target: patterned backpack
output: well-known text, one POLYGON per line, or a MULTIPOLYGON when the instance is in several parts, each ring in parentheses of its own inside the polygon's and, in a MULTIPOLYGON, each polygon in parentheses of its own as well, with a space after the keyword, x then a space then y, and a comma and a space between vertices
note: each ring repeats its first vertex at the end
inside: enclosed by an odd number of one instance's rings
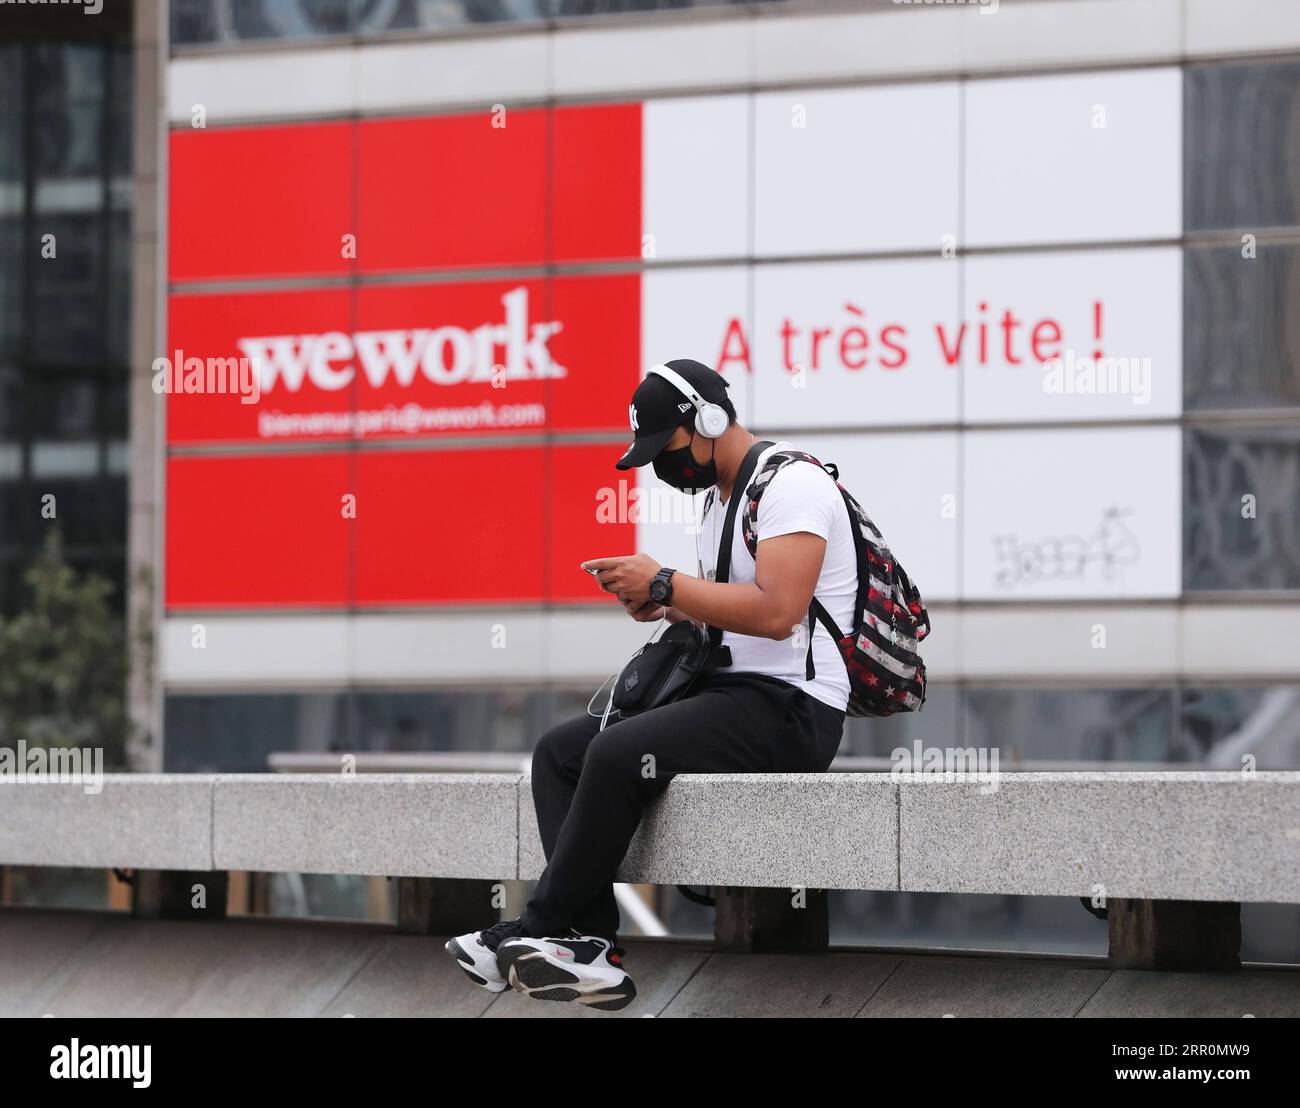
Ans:
POLYGON ((857 556, 858 587, 855 624, 850 634, 842 633, 823 605, 814 597, 808 612, 807 680, 815 676, 812 653, 813 620, 820 621, 833 638, 846 664, 850 686, 848 716, 883 716, 919 710, 925 699, 926 670, 917 644, 930 633, 929 616, 918 591, 858 502, 839 482, 837 466, 822 463, 806 452, 787 450, 770 455, 751 484, 742 523, 744 541, 751 555, 756 557, 758 504, 768 483, 786 465, 801 461, 817 465, 834 478, 850 515, 857 556))

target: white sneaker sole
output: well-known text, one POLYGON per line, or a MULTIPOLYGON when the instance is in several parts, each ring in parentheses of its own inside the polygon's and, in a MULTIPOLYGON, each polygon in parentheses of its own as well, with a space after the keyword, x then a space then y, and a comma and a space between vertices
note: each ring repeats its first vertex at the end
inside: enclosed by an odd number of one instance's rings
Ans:
POLYGON ((520 944, 512 948, 509 944, 504 944, 499 953, 498 964, 510 986, 523 995, 539 1000, 570 1001, 601 1010, 619 1010, 630 1004, 636 995, 636 989, 630 977, 622 970, 563 961, 543 951, 520 944))
POLYGON ((471 936, 454 937, 445 943, 445 949, 455 960, 458 966, 473 983, 491 993, 498 994, 509 988, 507 981, 501 976, 494 957, 484 948, 475 956, 472 947, 477 945, 471 936), (461 939, 471 940, 470 946, 462 945, 461 939))

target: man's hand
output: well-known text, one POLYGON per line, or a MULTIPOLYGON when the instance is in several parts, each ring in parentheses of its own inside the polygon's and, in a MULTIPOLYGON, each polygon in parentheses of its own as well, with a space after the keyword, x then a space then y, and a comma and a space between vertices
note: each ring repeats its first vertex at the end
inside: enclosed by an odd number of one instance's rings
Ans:
POLYGON ((634 607, 638 608, 650 600, 648 588, 651 580, 662 567, 659 563, 645 553, 627 556, 592 559, 582 563, 582 568, 597 571, 596 577, 603 590, 615 594, 626 607, 629 602, 635 602, 634 607))
POLYGON ((665 608, 650 601, 642 603, 633 600, 623 601, 624 608, 633 619, 639 622, 655 622, 663 618, 667 612, 665 608))

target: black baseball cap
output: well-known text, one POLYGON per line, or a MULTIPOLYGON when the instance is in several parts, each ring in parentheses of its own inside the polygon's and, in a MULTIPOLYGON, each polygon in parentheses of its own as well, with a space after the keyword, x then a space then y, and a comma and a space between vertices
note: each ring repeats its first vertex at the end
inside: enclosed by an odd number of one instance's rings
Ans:
MULTIPOLYGON (((696 409, 692 401, 668 380, 650 372, 635 390, 629 410, 629 416, 635 439, 615 464, 621 471, 650 463, 662 450, 677 428, 694 422, 696 409)), ((727 395, 727 383, 721 375, 700 362, 690 359, 676 359, 661 364, 674 371, 692 386, 704 401, 722 406, 731 414, 733 410, 727 395)))

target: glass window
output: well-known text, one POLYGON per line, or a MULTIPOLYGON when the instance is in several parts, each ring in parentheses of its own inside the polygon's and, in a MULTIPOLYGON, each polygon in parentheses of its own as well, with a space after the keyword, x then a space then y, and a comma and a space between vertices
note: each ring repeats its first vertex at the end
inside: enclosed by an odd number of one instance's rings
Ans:
POLYGON ((130 360, 130 311, 132 280, 132 256, 130 230, 131 215, 129 211, 117 210, 107 213, 108 232, 107 287, 100 305, 107 315, 104 338, 105 350, 103 355, 111 364, 125 366, 130 360))
MULTIPOLYGON (((289 694, 269 695, 174 695, 166 697, 164 710, 165 756, 164 772, 263 772, 267 771, 266 754, 273 751, 294 748, 300 700, 306 699, 289 694)), ((323 724, 330 725, 335 711, 335 695, 311 697, 317 704, 324 702, 323 724)))
MULTIPOLYGON (((31 509, 37 520, 38 539, 43 539, 46 523, 39 515, 43 497, 48 494, 55 497, 58 525, 62 533, 67 560, 81 568, 97 567, 102 552, 121 543, 121 522, 109 517, 111 507, 123 504, 123 495, 110 496, 109 491, 113 484, 125 485, 125 478, 101 478, 93 473, 81 478, 56 476, 46 477, 33 474, 30 499, 31 509)), ((69 459, 71 464, 77 464, 78 458, 69 459)), ((86 463, 93 465, 95 459, 89 458, 86 463)))
MULTIPOLYGON (((23 241, 23 217, 26 201, 26 161, 24 149, 24 125, 27 106, 23 81, 23 52, 18 44, 0 45, 0 98, 7 107, 0 114, 0 357, 17 355, 20 349, 24 293, 22 245, 23 241)), ((0 404, 0 435, 7 418, 13 416, 0 404)))
POLYGON ((266 772, 268 755, 279 752, 495 751, 527 753, 550 726, 584 712, 591 690, 543 689, 513 690, 493 689, 473 692, 380 692, 267 695, 258 694, 172 695, 165 699, 166 767, 168 772, 266 772))
MULTIPOLYGON (((22 399, 22 371, 12 365, 0 365, 0 443, 17 437, 23 421, 21 409, 22 399)), ((0 446, 0 480, 7 476, 7 469, 3 462, 4 452, 7 448, 0 446)), ((0 515, 0 520, 4 519, 4 515, 0 515)))
POLYGON ((31 266, 33 302, 29 344, 32 359, 39 364, 69 365, 78 367, 103 364, 108 358, 104 332, 109 294, 104 275, 110 219, 108 213, 94 212, 86 214, 35 217, 32 221, 37 244, 46 233, 54 235, 55 257, 38 257, 31 266))
POLYGON ((950 737, 958 734, 961 699, 959 689, 950 685, 932 685, 928 690, 925 704, 920 713, 898 715, 886 718, 847 718, 838 755, 844 757, 882 759, 879 769, 888 769, 891 756, 897 749, 912 750, 914 742, 919 741, 924 745, 950 745, 950 737))
POLYGON ((125 471, 110 472, 108 445, 126 438, 130 288, 130 178, 131 48, 120 19, 77 23, 78 35, 98 31, 103 38, 60 42, 55 27, 46 39, 0 45, 0 93, 9 108, 0 120, 0 611, 11 614, 22 599, 21 576, 38 552, 49 526, 40 517, 41 495, 55 494, 67 560, 78 570, 102 573, 116 585, 111 603, 122 610, 127 518, 125 471), (55 257, 42 257, 46 235, 54 236, 55 257), (110 171, 119 176, 110 188, 110 171))
POLYGON ((544 20, 557 5, 558 0, 451 0, 437 5, 421 4, 414 0, 404 0, 396 5, 362 3, 357 16, 356 31, 363 36, 404 29, 436 30, 440 28, 473 24, 508 22, 524 23, 544 20))
POLYGON ((125 375, 115 374, 111 377, 99 379, 98 403, 100 408, 98 425, 101 432, 109 437, 109 450, 122 450, 127 448, 127 439, 129 432, 129 384, 125 375))
MULTIPOLYGON (((222 5, 209 0, 171 0, 171 39, 174 46, 280 39, 305 39, 345 36, 375 36, 403 30, 423 31, 490 23, 535 23, 551 18, 605 16, 746 5, 750 0, 437 0, 230 0, 222 5)), ((883 0, 867 0, 877 6, 887 6, 883 0)))
POLYGON ((397 882, 383 877, 287 873, 266 874, 267 888, 266 913, 273 916, 392 921, 396 915, 397 882))
POLYGON ((501 690, 479 693, 364 693, 358 695, 358 748, 363 750, 528 751, 553 723, 584 711, 589 696, 544 690, 501 690))
MULTIPOLYGON (((0 184, 7 186, 13 183, 21 183, 24 177, 24 166, 22 136, 24 115, 26 107, 22 79, 22 55, 18 44, 0 44, 0 97, 5 105, 5 111, 0 113, 0 184)), ((0 195, 0 214, 8 215, 13 211, 13 201, 10 191, 2 191, 0 195)))
POLYGON ((1261 64, 1189 66, 1184 73, 1184 217, 1187 230, 1295 226, 1300 223, 1300 60, 1261 64))
MULTIPOLYGON (((24 294, 22 246, 23 223, 21 217, 0 216, 0 357, 16 357, 21 353, 24 294)), ((6 193, 21 206, 22 189, 20 185, 10 185, 0 182, 0 206, 5 205, 6 193)), ((0 411, 0 420, 5 417, 0 411)))
POLYGON ((1210 590, 1267 590, 1300 588, 1300 481, 1300 426, 1279 425, 1216 429, 1187 428, 1184 439, 1183 528, 1183 574, 1185 591, 1210 590))
MULTIPOLYGON (((14 553, 5 539, 0 539, 0 610, 10 615, 18 606, 22 597, 23 583, 22 578, 27 566, 26 561, 14 553)), ((0 511, 4 511, 11 520, 11 513, 15 507, 15 486, 8 482, 0 481, 0 511)))
POLYGON ((1188 247, 1184 253, 1184 398, 1187 411, 1300 407, 1300 311, 1300 247, 1257 245, 1254 258, 1244 257, 1241 247, 1188 247))
POLYGON ((1117 689, 965 688, 959 746, 998 750, 999 770, 1011 770, 1028 761, 1073 763, 1084 769, 1091 763, 1161 763, 1181 760, 1174 742, 1174 692, 1170 687, 1117 689))
MULTIPOLYGON (((32 432, 42 438, 93 438, 96 430, 96 380, 85 376, 70 377, 51 373, 35 375, 29 384, 32 410, 32 432)), ((39 448, 42 444, 38 441, 34 447, 39 448)))
POLYGON ((666 11, 705 7, 740 6, 747 0, 549 0, 555 17, 568 17, 666 11))
POLYGON ((101 43, 37 42, 30 47, 29 60, 30 85, 34 102, 38 107, 55 108, 68 104, 97 103, 103 99, 106 70, 106 56, 104 47, 101 43))
POLYGON ((104 163, 103 109, 97 104, 74 104, 38 110, 34 118, 34 163, 37 191, 36 206, 39 211, 86 211, 99 206, 101 185, 98 178, 104 163))
POLYGON ((112 47, 110 58, 110 77, 111 83, 109 103, 109 170, 113 177, 129 183, 132 171, 132 144, 134 69, 133 53, 128 43, 112 47))
POLYGON ((229 0, 225 3, 214 3, 210 0, 173 0, 171 7, 171 38, 175 45, 269 39, 301 39, 352 34, 358 0, 229 0))
POLYGON ((1240 770, 1252 756, 1255 770, 1294 770, 1300 767, 1300 684, 1246 687, 1209 686, 1182 690, 1178 741, 1180 752, 1187 760, 1201 763, 1212 769, 1240 770))

